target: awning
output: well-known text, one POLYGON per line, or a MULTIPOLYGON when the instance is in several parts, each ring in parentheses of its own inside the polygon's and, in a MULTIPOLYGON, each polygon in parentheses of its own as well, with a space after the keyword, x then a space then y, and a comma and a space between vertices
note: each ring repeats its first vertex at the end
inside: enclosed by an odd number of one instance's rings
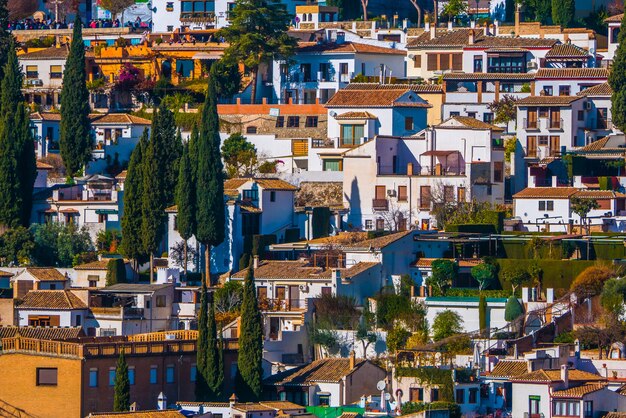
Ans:
POLYGON ((200 52, 193 55, 192 59, 195 60, 218 60, 222 58, 222 54, 213 53, 215 54, 204 52, 200 52))
POLYGON ((50 208, 45 210, 44 209, 43 213, 54 214, 55 214, 58 212, 54 209, 50 208))
POLYGON ((431 156, 446 157, 452 154, 456 154, 460 151, 452 150, 447 151, 439 150, 431 150, 423 153, 419 156, 431 156))
POLYGON ((78 210, 74 209, 63 209, 59 211, 60 213, 71 214, 78 214, 79 212, 78 210))
POLYGON ((105 215, 114 214, 118 214, 118 211, 114 209, 96 209, 95 213, 98 214, 107 214, 105 215))

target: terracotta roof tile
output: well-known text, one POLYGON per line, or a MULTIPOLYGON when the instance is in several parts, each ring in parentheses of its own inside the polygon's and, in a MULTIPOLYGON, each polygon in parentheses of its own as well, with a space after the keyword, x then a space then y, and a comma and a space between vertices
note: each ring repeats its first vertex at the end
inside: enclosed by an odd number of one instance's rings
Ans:
POLYGON ((454 72, 442 75, 444 80, 515 80, 530 81, 535 79, 535 73, 466 73, 454 72))
POLYGON ((441 85, 437 84, 390 84, 368 83, 357 83, 351 82, 343 90, 391 90, 404 89, 414 91, 417 93, 440 93, 443 91, 441 85))
POLYGON ((121 172, 116 176, 114 177, 117 179, 125 179, 127 175, 127 170, 124 170, 121 172))
POLYGON ((33 308, 50 309, 84 309, 88 306, 73 293, 69 290, 31 290, 22 298, 22 303, 16 306, 16 309, 29 309, 33 308))
POLYGON ((589 56, 589 52, 575 45, 571 44, 556 44, 551 50, 546 53, 546 58, 558 59, 559 58, 585 58, 589 56))
MULTIPOLYGON (((326 280, 330 279, 332 271, 321 267, 312 266, 307 260, 285 261, 265 260, 260 262, 254 273, 255 277, 261 279, 299 279, 312 280, 319 279, 326 280)), ((341 272, 341 277, 350 278, 362 273, 369 269, 379 265, 379 263, 373 262, 360 262, 348 268, 339 269, 341 272)), ((243 279, 247 273, 247 268, 231 275, 234 278, 243 279)))
POLYGON ((325 43, 307 42, 301 42, 298 49, 298 53, 307 53, 311 52, 316 53, 351 53, 376 54, 407 55, 406 51, 393 48, 389 48, 366 44, 351 42, 338 43, 329 42, 325 43))
POLYGON ((366 362, 362 359, 356 359, 354 369, 350 369, 350 359, 346 358, 327 358, 318 360, 310 364, 306 365, 271 376, 264 382, 275 385, 300 386, 307 386, 319 382, 327 382, 332 383, 337 382, 357 369, 366 362))
POLYGON ((472 117, 460 116, 453 116, 435 127, 440 128, 467 128, 479 130, 490 130, 500 132, 505 130, 500 127, 484 122, 472 117), (450 124, 449 121, 454 121, 458 122, 462 126, 458 126, 455 124, 450 124))
POLYGON ((60 113, 44 112, 35 112, 30 114, 30 119, 35 120, 60 121, 61 117, 60 113))
POLYGON ((106 270, 108 266, 109 261, 113 259, 109 258, 103 258, 103 259, 75 266, 74 269, 77 270, 106 270))
POLYGON ((378 119, 378 117, 366 111, 349 111, 351 112, 346 112, 335 116, 335 119, 341 120, 342 119, 378 119))
POLYGON ((233 408, 242 412, 258 412, 271 411, 275 411, 275 409, 264 405, 260 403, 236 403, 233 408))
POLYGON ((605 383, 589 383, 559 391, 555 391, 551 394, 553 398, 582 398, 586 395, 606 388, 607 384, 605 383))
POLYGON ((511 377, 520 376, 526 374, 528 370, 527 365, 525 361, 516 361, 502 360, 497 363, 489 375, 493 377, 511 377))
POLYGON ((405 103, 398 102, 399 99, 406 94, 409 90, 405 88, 400 89, 368 90, 342 89, 333 95, 326 105, 327 108, 338 107, 389 107, 400 106, 423 107, 431 107, 431 105, 417 97, 410 98, 414 95, 409 95, 409 102, 405 103))
POLYGON ((85 335, 83 331, 82 327, 30 327, 2 326, 0 329, 0 339, 7 338, 12 338, 18 336, 25 338, 29 338, 47 340, 62 340, 79 338, 85 335))
MULTIPOLYGON (((557 382, 561 381, 561 370, 547 370, 542 369, 518 376, 511 377, 511 381, 536 382, 557 382)), ((568 372, 568 379, 571 383, 573 381, 592 382, 597 382, 607 380, 599 375, 575 369, 570 369, 568 372)))
POLYGON ((626 194, 608 190, 601 190, 579 189, 573 187, 537 187, 533 188, 526 188, 512 196, 516 199, 548 198, 565 199, 575 197, 586 199, 604 199, 625 198, 626 194))
POLYGON ((151 125, 152 122, 150 120, 133 115, 128 114, 124 113, 108 113, 104 114, 90 114, 89 117, 91 124, 124 124, 147 125, 151 125))
POLYGON ((305 409, 305 407, 294 403, 289 401, 261 401, 259 403, 267 407, 269 407, 276 410, 286 410, 301 409, 305 409))
POLYGON ((546 78, 551 79, 597 79, 599 78, 604 79, 608 78, 609 72, 607 68, 540 68, 537 72, 535 78, 540 79, 546 78))
POLYGON ((518 106, 535 106, 539 105, 566 106, 570 106, 574 102, 582 98, 579 96, 531 96, 516 101, 515 104, 518 106))
MULTIPOLYGON (((460 267, 472 267, 479 264, 483 264, 483 260, 479 259, 460 259, 456 260, 448 259, 451 261, 456 261, 460 267)), ((412 267, 424 267, 428 268, 432 266, 432 262, 438 259, 435 258, 421 258, 411 264, 412 267)))
POLYGON ((611 16, 605 19, 605 22, 621 22, 623 19, 624 14, 622 13, 623 14, 619 14, 612 16, 611 16))
POLYGON ((612 96, 613 92, 611 87, 607 81, 606 83, 598 84, 587 88, 581 91, 576 95, 580 96, 612 96))
POLYGON ((349 244, 344 246, 344 248, 353 249, 367 249, 371 248, 376 249, 381 249, 403 238, 408 235, 412 234, 413 230, 408 230, 406 231, 398 232, 367 240, 359 242, 349 244))
POLYGON ((100 418, 181 418, 186 417, 180 411, 174 410, 153 410, 151 411, 120 412, 117 412, 90 413, 87 417, 100 418))
POLYGON ((53 268, 46 268, 42 267, 38 268, 34 267, 29 267, 31 268, 26 268, 26 271, 40 281, 65 281, 68 279, 57 270, 53 268))
POLYGON ((69 49, 67 45, 63 45, 59 48, 54 46, 41 50, 32 52, 28 52, 24 54, 18 56, 18 60, 48 60, 61 59, 66 60, 69 54, 69 49))
POLYGON ((430 39, 430 34, 423 34, 416 38, 409 41, 407 45, 408 48, 429 48, 452 47, 463 47, 477 49, 481 49, 503 47, 539 47, 550 48, 559 41, 555 39, 529 38, 515 38, 499 36, 485 36, 481 29, 475 29, 462 28, 444 32, 438 30, 436 38, 430 39), (474 40, 473 44, 469 44, 469 39, 470 31, 474 31, 474 40))
POLYGON ((274 178, 232 178, 234 179, 229 179, 224 182, 224 189, 236 193, 235 189, 237 189, 246 183, 250 181, 255 181, 258 185, 264 189, 269 190, 297 190, 297 187, 283 180, 274 178))
POLYGON ((36 168, 39 170, 50 170, 54 168, 52 165, 39 161, 37 161, 36 164, 36 168))

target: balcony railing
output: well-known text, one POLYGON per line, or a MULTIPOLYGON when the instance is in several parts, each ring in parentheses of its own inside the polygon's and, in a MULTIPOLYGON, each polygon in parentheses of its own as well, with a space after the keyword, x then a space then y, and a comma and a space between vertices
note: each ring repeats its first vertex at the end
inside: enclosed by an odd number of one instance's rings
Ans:
POLYGON ((387 199, 373 199, 372 204, 373 209, 376 210, 387 211, 389 207, 389 203, 387 199))
POLYGON ((564 126, 564 122, 562 118, 558 119, 548 119, 548 129, 551 130, 562 130, 564 126))
POLYGON ((539 129, 539 125, 538 120, 528 120, 525 118, 523 119, 523 123, 522 125, 524 129, 529 130, 537 130, 539 129))
POLYGON ((270 312, 278 312, 301 311, 306 309, 306 301, 303 299, 291 299, 269 298, 260 298, 259 301, 259 307, 261 311, 270 312))

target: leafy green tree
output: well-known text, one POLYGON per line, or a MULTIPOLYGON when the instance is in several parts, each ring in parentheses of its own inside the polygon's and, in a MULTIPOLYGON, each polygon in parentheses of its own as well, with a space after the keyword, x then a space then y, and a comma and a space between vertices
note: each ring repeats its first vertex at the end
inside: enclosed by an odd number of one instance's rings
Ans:
POLYGON ((226 313, 233 312, 238 313, 240 310, 243 298, 243 287, 240 282, 231 280, 224 283, 224 285, 215 290, 214 293, 215 308, 218 313, 226 313))
POLYGON ((88 117, 90 112, 89 95, 86 84, 85 59, 85 50, 82 34, 82 23, 77 13, 74 25, 71 46, 63 75, 63 84, 61 95, 60 150, 69 179, 79 174, 90 159, 92 147, 91 125, 88 117))
POLYGON ((108 286, 120 283, 127 283, 126 274, 126 269, 125 264, 123 259, 118 258, 110 259, 107 265, 106 282, 106 286, 108 286))
POLYGON ((198 312, 198 334, 196 356, 196 365, 197 369, 195 389, 196 401, 202 401, 210 400, 211 392, 206 374, 207 372, 207 357, 209 344, 208 311, 208 296, 206 284, 203 280, 201 288, 200 305, 198 312))
POLYGON ((463 0, 448 0, 444 6, 441 14, 448 17, 448 21, 452 21, 456 17, 462 14, 467 12, 468 6, 467 2, 463 0))
POLYGON ((445 259, 437 259, 432 262, 432 273, 426 280, 426 285, 431 286, 436 290, 436 294, 441 295, 445 295, 447 289, 451 286, 458 275, 458 264, 453 261, 445 259))
POLYGON ((505 320, 509 322, 515 321, 517 319, 524 313, 523 307, 519 302, 518 298, 513 295, 511 295, 507 301, 505 308, 505 320))
POLYGON ((220 143, 219 130, 219 119, 217 113, 217 102, 214 81, 209 78, 209 85, 203 112, 201 126, 197 141, 196 150, 197 154, 196 185, 197 196, 196 235, 197 240, 205 246, 205 280, 210 283, 210 247, 220 245, 224 241, 225 210, 223 180, 223 167, 219 147, 220 143))
POLYGON ((0 237, 0 264, 3 266, 23 266, 31 264, 32 254, 35 248, 35 244, 34 239, 30 231, 26 228, 22 226, 5 231, 0 237))
POLYGON ((196 203, 196 192, 189 152, 189 144, 185 144, 179 166, 179 175, 176 190, 177 218, 177 228, 179 233, 183 239, 184 250, 183 257, 183 267, 185 276, 187 272, 188 250, 188 241, 194 233, 195 229, 196 203))
POLYGON ((489 110, 494 113, 494 123, 499 124, 507 124, 511 121, 516 120, 517 114, 517 110, 515 104, 516 98, 511 95, 505 94, 498 100, 496 100, 488 105, 489 110))
POLYGON ((36 155, 34 145, 34 139, 30 124, 29 112, 25 103, 21 102, 18 106, 13 121, 13 137, 15 150, 15 154, 17 158, 17 173, 20 197, 21 203, 19 220, 22 226, 27 227, 30 225, 30 220, 33 203, 33 197, 34 185, 37 175, 37 166, 36 155))
POLYGON ((254 280, 254 272, 252 263, 248 268, 244 283, 243 301, 241 311, 241 318, 239 342, 240 347, 246 347, 246 350, 240 350, 238 354, 238 368, 236 385, 240 399, 247 401, 256 401, 260 398, 262 390, 262 363, 263 341, 263 327, 261 315, 258 305, 254 280))
POLYGON ((316 317, 320 322, 328 323, 333 329, 352 330, 357 329, 359 322, 360 314, 357 308, 356 301, 354 298, 344 295, 325 294, 317 298, 313 301, 315 307, 316 317))
POLYGON ((551 23, 551 0, 526 0, 522 1, 525 7, 525 14, 526 20, 533 21, 537 21, 543 24, 547 24, 551 23))
POLYGON ((570 292, 573 292, 580 301, 602 294, 604 284, 610 279, 616 277, 617 275, 615 271, 609 267, 605 266, 591 266, 582 271, 573 281, 570 287, 570 292))
POLYGON ((580 217, 581 229, 582 230, 583 225, 587 225, 587 234, 589 234, 589 230, 590 226, 587 223, 587 217, 590 211, 594 210, 599 208, 599 204, 597 200, 585 198, 572 197, 570 201, 570 205, 573 212, 577 214, 580 217))
POLYGON ((135 271, 137 268, 137 260, 145 255, 142 239, 142 217, 143 183, 143 170, 142 166, 143 158, 143 153, 147 146, 148 140, 148 131, 144 130, 142 137, 132 153, 130 160, 126 178, 124 183, 123 200, 123 215, 121 220, 122 234, 121 249, 123 254, 135 261, 135 271))
POLYGON ((118 359, 115 372, 114 399, 114 404, 113 408, 114 412, 122 412, 130 410, 130 382, 128 372, 128 366, 125 357, 124 350, 121 350, 118 359))
POLYGON ((575 15, 575 0, 552 0, 552 20, 555 25, 560 25, 564 28, 571 27, 573 23, 575 15))
POLYGON ((2 71, 3 77, 1 80, 2 84, 2 88, 0 102, 0 112, 4 115, 16 112, 19 103, 23 102, 24 98, 21 90, 23 82, 23 74, 17 58, 15 41, 11 38, 6 53, 6 61, 2 71))
POLYGON ((444 310, 436 315, 433 321, 432 329, 433 335, 433 340, 437 341, 459 334, 463 331, 463 321, 459 314, 450 310, 444 310))
POLYGON ((479 286, 479 290, 483 290, 488 287, 494 280, 496 276, 496 266, 492 264, 482 263, 472 267, 471 272, 472 277, 478 282, 479 286))
POLYGON ((220 59, 211 66, 210 71, 210 75, 216 82, 216 91, 217 97, 223 100, 226 99, 230 99, 240 91, 242 83, 242 76, 236 61, 227 61, 223 59, 220 59))
POLYGON ((625 313, 625 307, 624 307, 626 296, 626 279, 622 278, 612 278, 607 280, 604 284, 601 295, 601 303, 604 309, 618 319, 622 320, 625 313))
POLYGON ((608 81, 613 91, 611 98, 612 110, 612 123, 624 133, 626 130, 626 42, 624 38, 626 35, 626 15, 622 20, 618 37, 618 47, 615 53, 612 66, 612 70, 609 75, 608 81))
POLYGON ((33 260, 35 265, 42 266, 72 267, 77 260, 77 256, 89 252, 93 252, 94 248, 88 231, 84 228, 79 229, 73 224, 63 224, 53 222, 45 224, 37 224, 30 227, 35 243, 35 247, 33 251, 33 260))
POLYGON ((224 142, 222 146, 222 155, 224 162, 227 176, 231 178, 236 177, 241 177, 252 176, 255 167, 257 163, 257 151, 254 145, 246 140, 244 136, 239 133, 233 133, 224 142))
POLYGON ((311 344, 320 346, 330 355, 334 355, 338 354, 341 348, 339 344, 339 338, 337 332, 329 324, 318 321, 311 327, 310 326, 309 337, 311 344))
POLYGON ((392 330, 388 332, 386 342, 389 352, 395 354, 397 350, 405 347, 408 340, 411 335, 412 334, 401 326, 395 326, 392 330))
POLYGON ((487 304, 485 296, 482 293, 479 298, 479 304, 478 308, 479 312, 479 327, 481 332, 481 336, 484 338, 488 337, 489 335, 487 316, 487 304))
POLYGON ((290 36, 287 32, 291 19, 284 6, 277 0, 238 0, 230 14, 230 25, 224 28, 220 32, 226 39, 229 44, 224 53, 224 58, 229 62, 242 62, 252 73, 251 88, 251 102, 256 103, 256 91, 259 66, 263 64, 268 64, 274 60, 282 60, 289 59, 295 52, 297 45, 296 39, 290 36))
POLYGON ((521 266, 514 266, 504 270, 500 273, 503 279, 511 284, 513 293, 517 290, 517 288, 529 280, 530 276, 527 270, 526 270, 521 266))
POLYGON ((135 0, 100 0, 99 5, 103 8, 111 13, 114 19, 121 13, 122 15, 122 22, 123 20, 123 14, 125 9, 135 4, 135 0))

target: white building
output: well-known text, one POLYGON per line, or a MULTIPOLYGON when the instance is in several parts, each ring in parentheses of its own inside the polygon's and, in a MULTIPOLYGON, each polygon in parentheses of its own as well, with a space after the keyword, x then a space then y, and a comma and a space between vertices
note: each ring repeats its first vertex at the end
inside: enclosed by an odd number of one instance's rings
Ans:
MULTIPOLYGON (((110 258, 103 258, 99 260, 74 266, 75 274, 71 284, 72 287, 85 288, 100 288, 105 287, 107 271, 109 262, 113 259, 110 258)), ((131 264, 124 260, 127 280, 130 281, 133 277, 133 272, 131 264)))
POLYGON ((62 85, 62 78, 66 60, 69 53, 69 45, 58 45, 47 48, 26 53, 18 56, 18 60, 24 73, 24 80, 25 86, 24 91, 27 101, 41 106, 45 109, 51 109, 57 107, 60 103, 60 93, 62 85))
POLYGON ((609 73, 606 68, 540 68, 535 75, 535 95, 550 96, 573 96, 588 88, 607 82, 609 73))
POLYGON ((16 316, 18 326, 46 326, 79 327, 84 326, 88 311, 87 303, 71 290, 31 290, 25 294, 15 306, 16 316))
POLYGON ((69 287, 68 276, 61 274, 56 268, 38 268, 30 267, 17 272, 10 280, 13 288, 13 298, 20 299, 25 296, 28 291, 33 290, 61 290, 69 287))
POLYGON ((614 59, 615 53, 619 45, 618 39, 620 30, 621 23, 623 18, 624 14, 619 14, 610 17, 604 20, 608 26, 608 50, 606 56, 604 57, 603 64, 608 66, 614 59))

